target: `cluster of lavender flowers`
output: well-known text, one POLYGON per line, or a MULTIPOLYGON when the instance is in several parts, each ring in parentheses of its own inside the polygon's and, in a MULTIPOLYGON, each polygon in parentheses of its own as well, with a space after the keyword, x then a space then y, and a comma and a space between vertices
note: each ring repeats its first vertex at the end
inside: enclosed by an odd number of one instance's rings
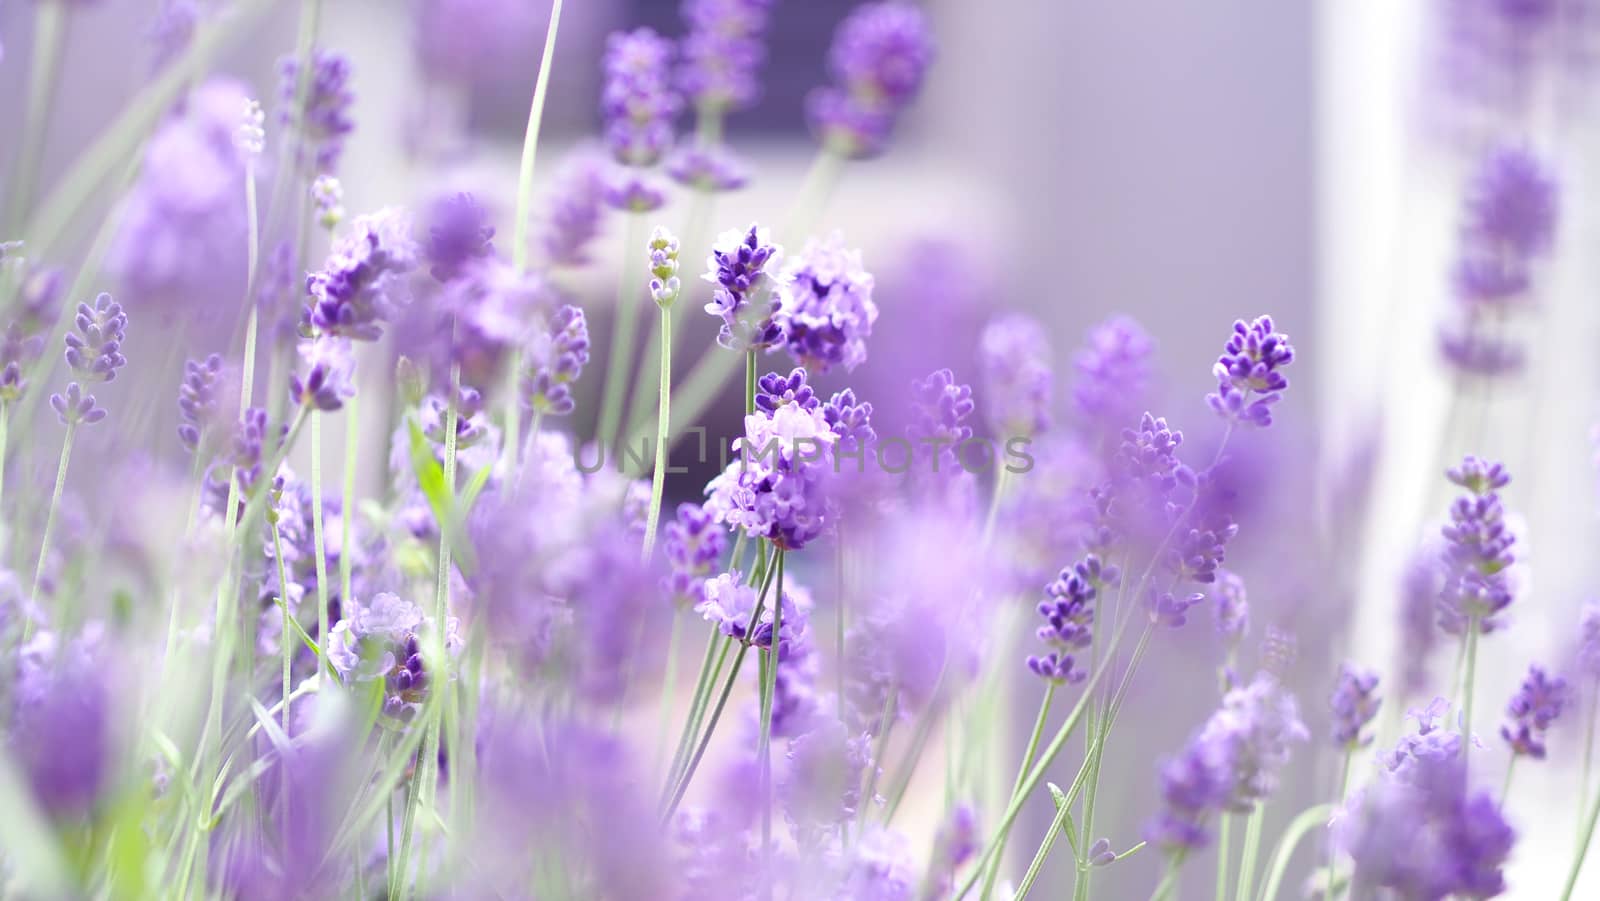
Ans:
MULTIPOLYGON (((243 82, 205 76, 219 28, 242 27, 186 1, 164 4, 152 35, 163 70, 133 105, 154 127, 114 130, 132 177, 87 254, 58 268, 20 255, 62 249, 24 187, 16 241, 0 241, 0 477, 0 566, 0 817, 6 891, 24 897, 460 897, 914 899, 1066 896, 1066 884, 1037 884, 1056 856, 1077 900, 1145 891, 1167 901, 1213 847, 1219 895, 1277 897, 1299 841, 1318 845, 1307 893, 1331 900, 1489 898, 1515 888, 1516 765, 1561 765, 1572 709, 1600 707, 1600 604, 1585 609, 1569 667, 1533 662, 1507 702, 1493 749, 1473 731, 1482 637, 1506 630, 1528 566, 1505 466, 1469 455, 1445 474, 1460 490, 1436 539, 1418 549, 1402 600, 1406 665, 1396 677, 1347 661, 1324 685, 1325 721, 1301 714, 1298 642, 1288 623, 1320 625, 1272 560, 1262 505, 1298 414, 1287 376, 1298 352, 1270 315, 1234 321, 1209 372, 1176 373, 1203 426, 1158 409, 1152 336, 1127 316, 1094 326, 1059 383, 1050 322, 1010 310, 958 331, 975 364, 884 365, 888 302, 859 248, 820 222, 841 165, 885 152, 935 58, 929 14, 906 0, 862 2, 840 22, 825 59, 832 82, 807 98, 819 158, 787 225, 716 231, 712 193, 743 185, 722 121, 757 102, 775 0, 684 0, 681 39, 643 27, 610 35, 599 63, 600 147, 575 151, 535 216, 535 144, 525 146, 517 191, 425 188, 424 203, 347 217, 337 171, 356 132, 358 76, 309 3, 269 119, 243 82), (604 382, 594 385, 589 315, 607 206, 630 213, 604 382), (1129 712, 1201 693, 1209 713, 1153 767, 1122 754, 1129 712), (720 402, 733 433, 701 436, 721 462, 704 482, 673 464, 672 449, 720 402), (687 377, 672 371, 675 316, 688 307, 716 324, 687 377), (655 168, 693 192, 683 240, 649 219, 676 216, 655 168), (1447 688, 1435 685, 1427 650, 1454 640, 1460 663, 1447 688), (648 293, 662 319, 642 355, 631 302, 648 293), (1017 748, 1000 725, 1029 699, 1039 712, 1017 748), (49 476, 45 396, 65 431, 49 476), (1312 729, 1341 780, 1313 779, 1312 729), (1505 757, 1502 796, 1483 789, 1485 761, 1505 757), (1268 806, 1313 801, 1276 834, 1268 806), (1438 693, 1402 731, 1395 710, 1438 693), (700 281, 680 269, 710 245, 700 281), (638 457, 612 429, 648 436, 638 457), (722 397, 743 365, 742 403, 722 397)), ((1467 372, 1503 372, 1516 354, 1498 327, 1525 303, 1556 244, 1556 182, 1532 152, 1496 145, 1472 182, 1452 281, 1462 314, 1445 354, 1467 372)), ((429 0, 418 9, 420 69, 464 91, 531 36, 542 8, 493 0, 429 0)), ((1585 771, 1571 900, 1600 813, 1585 771)), ((95 152, 64 184, 109 184, 95 152)), ((1519 30, 1543 36, 1545 4, 1525 3, 1519 30)), ((431 180, 430 154, 417 144, 408 170, 431 180)), ((547 54, 529 117, 542 117, 547 54)))

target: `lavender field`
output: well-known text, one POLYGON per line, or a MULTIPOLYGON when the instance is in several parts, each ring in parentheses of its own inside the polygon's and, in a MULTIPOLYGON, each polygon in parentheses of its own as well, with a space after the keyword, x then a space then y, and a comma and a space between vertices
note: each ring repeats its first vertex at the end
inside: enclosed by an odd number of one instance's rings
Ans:
POLYGON ((662 899, 1415 901, 1599 898, 1600 524, 1600 220, 1589 212, 1600 161, 1600 6, 1591 0, 1355 0, 1306 4, 900 0, 15 0, 0 13, 0 520, 0 897, 26 899, 662 899))

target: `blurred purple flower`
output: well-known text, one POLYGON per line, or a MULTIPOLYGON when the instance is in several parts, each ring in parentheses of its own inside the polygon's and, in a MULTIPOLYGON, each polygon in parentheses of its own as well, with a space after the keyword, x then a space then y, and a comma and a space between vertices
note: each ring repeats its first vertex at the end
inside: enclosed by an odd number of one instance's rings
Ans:
POLYGON ((749 106, 759 97, 760 89, 756 72, 767 54, 763 40, 771 9, 777 0, 684 0, 680 12, 689 30, 681 42, 682 63, 677 72, 677 85, 696 105, 720 115, 724 111, 749 106))
POLYGON ((588 247, 600 231, 607 186, 602 161, 590 153, 579 153, 559 174, 544 217, 539 239, 545 259, 553 266, 578 266, 589 262, 588 247))
POLYGON ((919 7, 899 0, 861 4, 838 26, 829 55, 829 68, 837 86, 814 90, 807 99, 808 119, 826 146, 848 157, 871 156, 883 150, 895 120, 920 90, 926 72, 934 57, 934 44, 927 16, 919 7))
POLYGON ((717 343, 739 353, 776 346, 785 339, 778 318, 781 314, 781 299, 784 283, 777 269, 782 249, 772 243, 767 231, 752 224, 747 231, 728 231, 719 236, 707 261, 708 270, 702 278, 715 285, 712 300, 704 306, 706 312, 723 320, 717 343))
POLYGON ((212 354, 202 361, 188 360, 185 364, 184 378, 180 384, 178 399, 180 422, 178 433, 182 445, 192 453, 199 453, 202 442, 221 421, 220 394, 223 361, 220 355, 212 354))
POLYGON ((420 250, 411 236, 411 221, 402 210, 387 207, 377 213, 359 217, 352 222, 349 233, 334 245, 323 268, 306 276, 306 293, 313 299, 306 312, 306 322, 319 333, 373 342, 381 336, 383 325, 393 319, 400 306, 408 299, 404 279, 416 266, 420 250))
POLYGON ((778 289, 782 301, 775 320, 793 360, 818 376, 838 365, 851 372, 867 358, 866 344, 879 311, 872 298, 874 279, 862 266, 860 251, 847 248, 841 234, 835 233, 825 240, 812 239, 790 264, 778 289))
POLYGON ((65 642, 53 632, 39 632, 17 651, 12 721, 6 740, 39 804, 49 816, 66 821, 89 813, 101 801, 113 775, 116 758, 112 747, 114 698, 104 676, 114 671, 102 650, 99 626, 91 626, 81 637, 65 642))
POLYGON ((682 102, 671 86, 670 69, 674 52, 673 44, 649 28, 640 28, 630 32, 614 32, 607 40, 604 58, 605 82, 601 103, 607 145, 616 160, 630 166, 652 166, 672 144, 674 119, 682 102))
POLYGON ((706 146, 694 145, 679 148, 667 159, 666 170, 671 178, 680 184, 708 193, 736 190, 745 186, 749 179, 743 166, 725 145, 706 146))
POLYGON ((1543 668, 1535 665, 1529 668, 1527 675, 1517 692, 1508 704, 1507 713, 1511 721, 1501 727, 1501 735, 1509 744, 1513 753, 1543 760, 1547 754, 1543 735, 1561 714, 1572 697, 1567 681, 1560 677, 1549 677, 1543 668))
POLYGON ((442 197, 435 201, 430 211, 427 241, 424 250, 430 274, 441 283, 458 277, 469 262, 492 255, 495 230, 488 222, 488 212, 471 193, 459 192, 442 197))
POLYGON ((523 405, 538 413, 553 415, 568 415, 576 408, 570 387, 581 375, 590 358, 590 346, 585 315, 579 307, 564 305, 537 321, 524 346, 519 381, 523 405))
POLYGON ((325 336, 300 341, 299 352, 305 374, 298 371, 291 375, 290 396, 296 405, 326 412, 340 410, 346 400, 355 395, 354 372, 355 364, 351 340, 342 337, 325 336))
POLYGON ((726 532, 702 506, 691 503, 683 503, 678 506, 675 518, 663 526, 662 553, 671 568, 665 584, 675 604, 697 605, 705 598, 705 582, 719 563, 726 545, 726 532))
POLYGON ((1337 682, 1330 699, 1330 706, 1333 716, 1332 738, 1336 747, 1349 751, 1366 746, 1373 741, 1372 735, 1363 735, 1363 730, 1377 715, 1381 701, 1376 692, 1379 680, 1375 672, 1359 669, 1346 662, 1341 665, 1337 682))
POLYGON ((354 104, 354 95, 350 88, 351 68, 348 58, 341 53, 317 47, 312 53, 310 79, 302 84, 300 60, 286 56, 279 61, 280 91, 279 122, 285 126, 300 125, 296 155, 299 165, 313 174, 331 174, 336 171, 346 141, 355 128, 349 113, 354 104), (304 109, 298 107, 303 92, 304 109))
POLYGON ((1113 438, 1140 410, 1149 393, 1150 361, 1155 343, 1136 321, 1127 317, 1116 317, 1090 330, 1084 349, 1079 352, 1075 360, 1077 379, 1073 389, 1073 403, 1083 422, 1095 435, 1113 438))
POLYGON ((1460 467, 1450 470, 1449 480, 1467 488, 1470 494, 1456 498, 1450 509, 1450 522, 1443 526, 1445 579, 1438 606, 1439 626, 1450 634, 1459 634, 1471 623, 1486 634, 1502 625, 1498 616, 1515 597, 1506 571, 1516 560, 1512 549, 1516 538, 1505 521, 1505 510, 1496 491, 1510 481, 1502 466, 1467 457, 1460 467))
POLYGON ((1006 438, 1035 436, 1049 429, 1053 395, 1054 374, 1051 364, 1051 347, 1042 324, 1029 316, 1013 313, 1000 316, 990 321, 979 338, 980 383, 985 395, 985 416, 996 435, 1006 438))

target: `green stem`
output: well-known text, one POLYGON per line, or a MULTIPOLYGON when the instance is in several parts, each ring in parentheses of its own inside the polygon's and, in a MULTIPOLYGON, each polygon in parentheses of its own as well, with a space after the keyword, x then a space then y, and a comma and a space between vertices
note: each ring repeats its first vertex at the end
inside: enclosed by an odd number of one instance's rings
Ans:
MULTIPOLYGON (((1261 897, 1265 901, 1275 901, 1288 864, 1297 845, 1311 830, 1325 824, 1334 811, 1334 805, 1322 804, 1304 811, 1291 822, 1282 834, 1268 869, 1268 874, 1261 897)), ((1324 901, 1332 901, 1331 895, 1324 901)))
MULTIPOLYGON (((343 609, 353 604, 352 591, 352 565, 354 555, 352 545, 352 521, 356 514, 355 505, 355 487, 360 427, 358 410, 359 396, 359 391, 346 402, 346 420, 345 453, 341 498, 341 539, 339 563, 340 587, 340 600, 343 609)), ((326 642, 325 637, 318 642, 326 642)))
MULTIPOLYGON (((668 636, 666 662, 659 704, 659 720, 655 753, 653 757, 657 775, 664 760, 667 736, 671 715, 671 703, 677 679, 677 660, 682 618, 681 611, 674 608, 671 613, 671 623, 668 636)), ((710 649, 708 645, 708 657, 710 649)))
MULTIPOLYGON (((315 557, 315 572, 317 580, 317 608, 318 642, 323 645, 327 642, 330 629, 328 605, 329 598, 326 559, 322 481, 322 413, 312 413, 310 426, 311 458, 310 462, 313 517, 313 533, 315 557)), ((272 475, 263 473, 264 478, 270 479, 272 475)))
POLYGON ((680 775, 690 749, 693 738, 697 735, 700 722, 712 688, 728 652, 729 642, 713 624, 699 672, 691 704, 663 785, 658 807, 665 807, 668 794, 680 775))
POLYGON ((1500 807, 1504 808, 1508 800, 1516 761, 1519 755, 1513 753, 1509 759, 1501 794, 1500 807))
POLYGON ((1582 780, 1579 787, 1578 820, 1577 828, 1582 835, 1584 810, 1587 804, 1591 775, 1597 716, 1600 712, 1600 680, 1591 686, 1587 716, 1586 720, 1582 774, 1582 780))
POLYGON ((642 291, 643 269, 633 264, 634 254, 645 242, 644 230, 645 220, 642 213, 630 212, 626 214, 623 261, 619 282, 601 409, 596 430, 596 440, 602 454, 613 452, 622 413, 623 393, 633 352, 638 322, 636 306, 642 291))
POLYGON ((1600 820, 1600 796, 1597 796, 1590 809, 1568 876, 1560 901, 1569 901, 1572 897, 1586 857, 1588 847, 1593 837, 1597 820, 1600 820))
MULTIPOLYGON (((646 355, 641 368, 642 377, 636 380, 623 422, 630 440, 650 424, 646 406, 650 393, 660 390, 661 380, 656 374, 660 360, 660 348, 665 347, 670 352, 675 346, 676 334, 667 337, 665 345, 660 342, 663 325, 652 324, 652 331, 645 344, 646 355)), ((684 256, 690 259, 704 258, 705 254, 695 255, 707 243, 705 238, 714 195, 711 191, 696 188, 691 195, 690 206, 682 236, 684 256)), ((674 321, 665 325, 676 326, 690 305, 674 303, 672 315, 674 321)), ((658 430, 657 436, 666 435, 665 430, 658 430)), ((682 292, 689 290, 687 285, 680 292, 680 300, 682 292)))
MULTIPOLYGON (((1049 712, 1058 684, 1053 680, 1048 682, 1032 728, 1029 741, 1025 748, 1023 757, 1013 784, 1009 800, 1014 800, 1026 779, 1037 753, 1039 743, 1048 720, 1049 712)), ((1004 856, 1008 833, 1000 834, 998 845, 992 856, 992 862, 988 870, 980 897, 990 897, 1004 856)))
MULTIPOLYGON (((746 641, 740 641, 740 647, 705 729, 676 786, 670 796, 661 818, 662 824, 670 822, 688 788, 710 742, 736 681, 744 659, 751 645, 746 641)), ((752 634, 763 610, 776 567, 768 567, 758 599, 745 633, 747 636, 752 634)))
POLYGON ((3 517, 3 500, 6 452, 8 443, 9 435, 10 403, 6 401, 0 401, 0 517, 3 517))
POLYGON ((1246 825, 1238 888, 1234 901, 1253 901, 1252 893, 1257 858, 1259 850, 1264 812, 1264 803, 1257 802, 1254 806, 1246 825))
POLYGON ((69 9, 67 3, 48 2, 35 5, 33 48, 28 87, 28 98, 20 136, 21 149, 17 157, 11 181, 12 190, 5 220, 7 232, 15 231, 26 217, 36 191, 38 174, 59 74, 69 9))
MULTIPOLYGON (((56 477, 41 539, 41 546, 30 593, 30 607, 36 606, 50 547, 57 512, 63 492, 72 448, 77 427, 77 421, 70 421, 66 428, 62 449, 59 457, 56 477)), ((31 633, 32 622, 30 617, 25 628, 25 637, 31 633)))
POLYGON ((772 851, 771 836, 772 807, 775 802, 772 781, 771 746, 771 727, 777 674, 781 649, 782 606, 786 552, 780 547, 776 552, 776 590, 773 603, 773 623, 770 644, 767 653, 766 680, 762 687, 761 708, 760 757, 764 798, 762 820, 763 856, 769 859, 772 851))
POLYGON ((529 233, 533 195, 533 181, 540 132, 562 8, 562 0, 553 0, 545 43, 533 94, 521 152, 514 228, 513 263, 518 271, 527 271, 530 256, 530 238, 529 233))
POLYGON ((1232 815, 1225 811, 1219 818, 1217 852, 1217 864, 1215 888, 1215 901, 1225 901, 1230 880, 1232 815))
POLYGON ((646 561, 651 557, 660 517, 666 471, 668 467, 668 430, 670 421, 672 314, 673 303, 660 306, 660 353, 659 402, 655 460, 650 504, 648 511, 643 550, 643 557, 646 561))
POLYGON ((990 546, 994 535, 999 510, 1008 485, 1010 475, 1009 470, 1003 464, 998 471, 982 534, 981 546, 986 549, 990 546))
MULTIPOLYGON (((1013 896, 1011 901, 1023 901, 1031 890, 1058 836, 1062 833, 1070 816, 1071 807, 1067 804, 1059 804, 1054 817, 1022 880, 1013 896)), ((1080 867, 1078 881, 1082 881, 1087 872, 1080 867)))
MULTIPOLYGON (((1344 754, 1338 790, 1334 800, 1334 807, 1342 806, 1344 802, 1348 789, 1350 771, 1353 758, 1353 749, 1347 748, 1344 754)), ((1327 886, 1325 896, 1325 901, 1334 901, 1335 895, 1335 868, 1337 861, 1337 850, 1331 838, 1328 843, 1327 872, 1327 886)))
MULTIPOLYGON (((521 152, 514 226, 513 264, 518 273, 527 271, 531 257, 530 234, 534 187, 534 176, 538 144, 562 6, 561 0, 553 0, 546 40, 533 94, 521 152)), ((521 423, 520 398, 516 389, 517 372, 521 366, 520 351, 514 355, 508 374, 507 407, 503 426, 505 431, 505 454, 516 455, 520 446, 518 433, 521 423)))
POLYGON ((757 392, 758 370, 757 352, 750 351, 745 354, 745 416, 753 414, 755 407, 755 397, 757 392))
POLYGON ((1175 893, 1178 878, 1185 854, 1182 850, 1168 856, 1167 864, 1162 879, 1152 894, 1150 901, 1164 901, 1175 893))
POLYGON ((1463 732, 1462 737, 1462 755, 1464 763, 1468 760, 1473 739, 1472 726, 1475 675, 1479 626, 1476 616, 1468 618, 1466 638, 1466 660, 1463 690, 1462 713, 1463 732))

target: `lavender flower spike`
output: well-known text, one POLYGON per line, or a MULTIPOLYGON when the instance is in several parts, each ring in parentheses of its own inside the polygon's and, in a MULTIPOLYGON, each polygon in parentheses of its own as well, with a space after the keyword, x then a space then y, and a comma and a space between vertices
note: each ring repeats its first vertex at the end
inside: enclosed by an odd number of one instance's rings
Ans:
POLYGON ((824 374, 837 365, 851 372, 866 359, 866 342, 880 313, 873 299, 874 277, 862 267, 860 251, 849 249, 837 232, 824 241, 812 239, 786 272, 778 320, 790 357, 813 374, 824 374))
POLYGON ((1509 476, 1502 466, 1467 457, 1460 466, 1449 471, 1448 478, 1472 492, 1455 500, 1450 509, 1450 520, 1441 530, 1444 540, 1445 581, 1438 605, 1440 626, 1448 632, 1459 635, 1469 620, 1476 620, 1485 634, 1500 626, 1496 616, 1513 601, 1512 585, 1506 571, 1516 560, 1512 549, 1516 538, 1505 521, 1505 511, 1496 489, 1509 483, 1509 476))
POLYGON ((1366 746, 1372 742, 1373 736, 1361 734, 1365 728, 1376 716, 1379 710, 1380 700, 1376 693, 1378 678, 1377 673, 1358 669, 1348 663, 1341 665, 1337 684, 1330 700, 1330 706, 1333 716, 1333 741, 1336 746, 1349 751, 1366 746))
POLYGON ((93 307, 84 303, 79 304, 74 322, 75 330, 65 336, 66 349, 65 358, 70 368, 86 381, 113 381, 119 369, 128 361, 119 351, 126 334, 127 317, 121 305, 108 294, 102 293, 97 298, 93 307))
POLYGON ((985 328, 979 340, 979 360, 985 397, 985 414, 996 434, 1005 438, 1036 436, 1049 428, 1054 374, 1050 364, 1050 346, 1043 327, 1038 321, 1021 314, 1007 314, 993 320, 985 328))
POLYGON ((1263 428, 1271 425, 1271 405, 1277 402, 1289 383, 1279 370, 1293 362, 1294 352, 1287 335, 1275 332, 1272 318, 1262 315, 1249 324, 1240 319, 1212 371, 1218 380, 1218 390, 1207 396, 1207 402, 1220 417, 1231 422, 1246 422, 1263 428))
POLYGON ((297 155, 301 166, 315 173, 330 174, 336 170, 346 140, 355 127, 349 112, 354 103, 354 96, 349 87, 350 63, 342 54, 319 48, 312 53, 310 79, 303 92, 304 116, 296 106, 303 99, 299 61, 291 56, 280 61, 280 121, 285 125, 300 124, 300 142, 297 155))
POLYGON ((1536 665, 1529 668, 1527 676, 1506 709, 1511 721, 1501 727, 1501 734, 1511 747, 1512 753, 1543 760, 1547 754, 1543 735, 1562 713, 1570 699, 1570 692, 1566 679, 1548 676, 1543 668, 1536 665))
POLYGON ((900 0, 890 0, 859 6, 837 29, 828 59, 836 86, 816 89, 807 99, 808 118, 826 146, 848 157, 872 156, 884 148, 897 117, 918 93, 935 51, 928 19, 919 7, 900 0))
POLYGON ((291 376, 291 397, 296 404, 327 412, 338 410, 355 393, 353 348, 349 339, 327 336, 301 341, 299 350, 305 369, 304 376, 298 372, 291 376))
POLYGON ((420 249, 412 238, 410 219, 399 209, 389 208, 374 214, 358 217, 352 224, 351 233, 335 245, 322 270, 307 275, 306 290, 313 300, 305 315, 308 323, 318 333, 373 342, 381 336, 384 323, 391 320, 400 304, 407 300, 402 277, 415 269, 420 249))
POLYGON ((538 413, 553 415, 568 415, 576 408, 570 385, 578 379, 590 358, 590 346, 585 315, 579 307, 564 304, 533 330, 523 353, 523 369, 519 378, 523 406, 538 413))
POLYGON ((648 28, 641 28, 630 32, 615 32, 608 39, 604 58, 605 80, 601 105, 607 143, 615 159, 630 166, 650 166, 660 158, 672 142, 672 122, 682 103, 671 88, 669 70, 673 54, 673 43, 648 28))
POLYGON ((178 432, 181 443, 189 452, 196 452, 202 440, 213 426, 219 424, 220 402, 218 389, 222 367, 222 357, 213 353, 203 361, 186 361, 184 379, 180 385, 178 403, 181 422, 178 432))
POLYGON ((557 180, 557 186, 544 219, 540 240, 545 259, 552 265, 577 266, 589 262, 587 247, 599 233, 607 186, 602 167, 605 163, 593 155, 583 155, 565 168, 557 180))
POLYGON ((77 382, 71 382, 64 393, 51 394, 50 405, 55 409, 62 424, 70 426, 78 424, 88 425, 100 422, 107 416, 107 410, 97 406, 95 398, 83 391, 77 382))
POLYGON ((683 61, 677 76, 678 85, 699 107, 718 112, 748 106, 759 97, 756 71, 766 56, 763 36, 775 0, 684 0, 680 11, 690 31, 680 42, 683 61))
POLYGON ((782 249, 772 243, 768 232, 755 224, 746 231, 727 231, 719 237, 707 262, 708 272, 702 277, 715 285, 712 301, 706 304, 705 311, 724 320, 717 340, 721 346, 739 352, 774 347, 783 340, 783 330, 776 318, 781 311, 779 292, 784 283, 776 274, 782 249))

